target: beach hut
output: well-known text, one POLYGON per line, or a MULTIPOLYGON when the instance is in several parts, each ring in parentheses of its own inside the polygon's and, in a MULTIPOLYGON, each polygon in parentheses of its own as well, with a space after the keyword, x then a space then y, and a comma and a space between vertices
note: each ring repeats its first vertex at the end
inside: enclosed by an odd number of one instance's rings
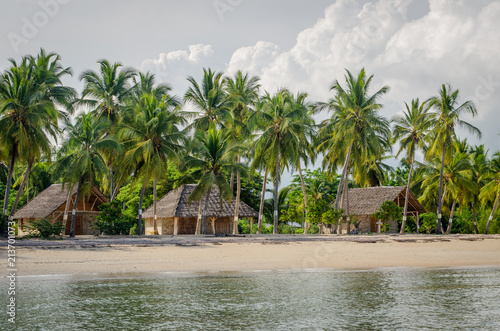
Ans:
MULTIPOLYGON (((196 185, 191 184, 178 187, 170 192, 157 202, 157 227, 159 235, 170 235, 195 234, 199 208, 199 202, 188 203, 188 198, 196 185)), ((230 204, 225 201, 220 202, 218 189, 215 186, 212 190, 208 201, 206 226, 207 234, 232 234, 234 221, 235 199, 232 200, 230 204)), ((154 234, 153 219, 154 221, 153 206, 151 206, 142 214, 145 221, 145 234, 150 235, 154 234)), ((242 201, 240 201, 239 210, 239 218, 248 218, 250 222, 258 217, 258 213, 242 201)), ((205 202, 205 198, 203 198, 203 209, 205 202)))
MULTIPOLYGON (((365 233, 369 232, 376 233, 378 229, 378 220, 371 215, 379 210, 382 204, 386 201, 393 201, 403 209, 406 195, 406 186, 398 186, 396 187, 381 187, 355 188, 349 189, 348 194, 349 208, 350 214, 357 218, 359 223, 358 227, 361 232, 365 233)), ((415 195, 410 190, 408 206, 408 216, 415 216, 418 220, 419 214, 426 212, 425 208, 419 203, 415 195)), ((398 227, 397 220, 393 220, 391 224, 391 228, 389 232, 395 232, 399 231, 398 227)))
MULTIPOLYGON (((15 212, 13 218, 18 220, 19 235, 24 235, 28 233, 28 227, 31 221, 44 218, 52 222, 60 222, 64 224, 64 216, 65 210, 68 210, 68 215, 65 234, 69 235, 71 223, 71 215, 76 195, 76 186, 69 195, 67 188, 63 189, 61 184, 53 184, 39 194, 22 208, 15 212)), ((95 221, 99 211, 98 206, 109 201, 99 189, 94 186, 89 197, 84 199, 80 194, 75 217, 75 235, 85 235, 98 234, 98 230, 93 229, 92 226, 95 221)))

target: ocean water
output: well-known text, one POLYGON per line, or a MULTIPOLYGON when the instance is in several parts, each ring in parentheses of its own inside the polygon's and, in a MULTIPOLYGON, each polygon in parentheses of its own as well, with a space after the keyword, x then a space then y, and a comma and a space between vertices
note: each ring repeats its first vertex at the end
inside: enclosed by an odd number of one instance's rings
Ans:
MULTIPOLYGON (((198 274, 165 274, 137 276, 124 275, 108 277, 95 276, 81 277, 66 276, 44 277, 18 277, 17 314, 15 329, 8 321, 4 313, 0 321, 0 330, 214 330, 449 330, 453 329, 500 330, 500 268, 478 268, 428 269, 385 269, 366 271, 317 270, 313 271, 198 274)), ((0 286, 5 290, 6 280, 1 279, 0 286)), ((1 303, 7 302, 3 292, 1 303)))

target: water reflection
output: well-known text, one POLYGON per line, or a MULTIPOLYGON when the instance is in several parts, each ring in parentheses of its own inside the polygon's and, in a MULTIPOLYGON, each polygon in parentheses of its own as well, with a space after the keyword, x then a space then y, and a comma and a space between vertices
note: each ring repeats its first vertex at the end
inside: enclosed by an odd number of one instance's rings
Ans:
POLYGON ((96 329, 153 330, 165 329, 204 330, 210 329, 219 330, 324 330, 345 329, 349 330, 394 329, 500 329, 500 268, 472 268, 468 269, 431 269, 379 270, 360 272, 323 271, 319 272, 294 272, 214 275, 190 277, 161 276, 146 278, 137 278, 82 280, 61 277, 51 280, 43 280, 31 278, 19 279, 18 330, 92 330, 96 329))

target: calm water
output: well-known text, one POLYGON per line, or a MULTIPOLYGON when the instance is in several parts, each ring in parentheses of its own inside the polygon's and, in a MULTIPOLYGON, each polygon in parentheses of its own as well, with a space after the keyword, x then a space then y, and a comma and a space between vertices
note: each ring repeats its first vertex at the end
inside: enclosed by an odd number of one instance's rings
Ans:
MULTIPOLYGON (((344 329, 351 330, 424 329, 473 329, 500 330, 500 268, 467 268, 463 269, 400 269, 353 272, 330 271, 200 275, 160 275, 156 277, 87 279, 67 277, 43 278, 18 278, 18 307, 17 330, 94 330, 98 329, 155 330, 167 329, 186 330, 329 330, 344 329)), ((0 329, 7 330, 5 315, 1 314, 0 329)), ((5 293, 2 293, 2 307, 5 300, 5 293)), ((2 278, 0 286, 6 288, 2 278)))

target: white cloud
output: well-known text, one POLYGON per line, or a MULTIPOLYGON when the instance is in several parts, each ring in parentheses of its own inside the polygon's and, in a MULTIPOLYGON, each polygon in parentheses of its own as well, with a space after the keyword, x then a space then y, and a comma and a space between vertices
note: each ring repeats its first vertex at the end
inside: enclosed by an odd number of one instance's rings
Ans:
POLYGON ((473 99, 478 105, 480 116, 469 120, 485 132, 484 144, 497 151, 499 128, 494 131, 500 119, 496 108, 500 101, 500 63, 499 59, 500 41, 499 34, 500 0, 481 2, 445 0, 429 0, 429 13, 413 20, 408 10, 422 0, 386 0, 372 1, 362 5, 353 0, 340 0, 325 9, 325 17, 318 20, 314 26, 301 32, 294 47, 280 52, 278 46, 270 43, 258 42, 254 46, 241 48, 236 51, 228 65, 229 72, 241 69, 262 77, 262 86, 271 92, 283 86, 310 93, 311 100, 327 100, 332 95, 329 89, 335 79, 343 80, 345 68, 357 73, 364 66, 369 74, 375 74, 373 90, 387 84, 392 90, 382 101, 386 106, 382 113, 389 118, 402 109, 403 102, 418 97, 424 99, 437 94, 441 84, 450 82, 455 88, 459 88, 464 99, 473 99))

